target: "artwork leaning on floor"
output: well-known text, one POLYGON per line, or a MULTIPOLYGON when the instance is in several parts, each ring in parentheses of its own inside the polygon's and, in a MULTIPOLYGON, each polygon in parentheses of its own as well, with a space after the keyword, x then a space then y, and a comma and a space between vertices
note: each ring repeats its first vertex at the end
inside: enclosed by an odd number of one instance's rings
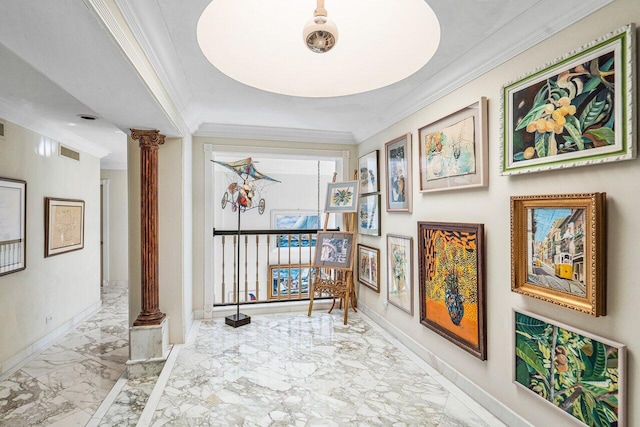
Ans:
POLYGON ((607 340, 551 320, 524 311, 514 312, 515 328, 515 383, 534 393, 577 421, 588 426, 609 426, 624 427, 626 423, 626 392, 625 387, 626 349, 624 345, 607 340))
POLYGON ((453 223, 419 222, 418 227, 420 302, 420 321, 424 325, 482 360, 486 360, 486 337, 484 287, 484 228, 482 224, 463 224, 453 223))

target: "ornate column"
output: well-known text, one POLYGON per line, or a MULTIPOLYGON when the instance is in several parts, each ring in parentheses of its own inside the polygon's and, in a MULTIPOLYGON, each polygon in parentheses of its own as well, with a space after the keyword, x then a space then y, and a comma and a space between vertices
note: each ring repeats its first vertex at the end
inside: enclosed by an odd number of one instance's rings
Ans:
POLYGON ((164 135, 159 134, 159 130, 143 130, 131 129, 131 138, 139 141, 141 166, 141 292, 141 306, 142 310, 132 325, 141 326, 160 325, 166 315, 159 310, 158 251, 159 242, 158 237, 158 201, 157 197, 158 153, 159 145, 164 144, 164 135))

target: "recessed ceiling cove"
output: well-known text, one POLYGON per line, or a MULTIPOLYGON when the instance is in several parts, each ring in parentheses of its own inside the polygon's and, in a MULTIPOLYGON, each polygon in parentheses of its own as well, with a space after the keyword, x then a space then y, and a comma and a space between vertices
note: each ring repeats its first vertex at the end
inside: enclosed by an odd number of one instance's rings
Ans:
POLYGON ((433 11, 424 0, 324 0, 328 16, 339 29, 339 40, 333 49, 324 53, 312 52, 305 44, 302 34, 304 26, 313 16, 317 0, 214 0, 204 10, 197 24, 197 40, 206 58, 219 70, 231 78, 250 86, 267 91, 286 95, 306 97, 334 97, 360 93, 384 87, 404 79, 422 68, 434 55, 440 42, 440 28, 438 20, 433 11))

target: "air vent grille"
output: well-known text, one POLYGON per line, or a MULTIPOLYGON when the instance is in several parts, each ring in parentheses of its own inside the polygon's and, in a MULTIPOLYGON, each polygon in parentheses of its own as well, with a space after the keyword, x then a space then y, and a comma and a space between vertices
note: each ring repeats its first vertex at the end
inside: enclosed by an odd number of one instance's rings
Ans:
POLYGON ((60 145, 59 154, 60 156, 65 157, 66 157, 73 160, 78 161, 80 160, 80 153, 62 145, 60 145))
POLYGON ((4 139, 5 135, 5 126, 4 122, 0 121, 0 140, 4 139))

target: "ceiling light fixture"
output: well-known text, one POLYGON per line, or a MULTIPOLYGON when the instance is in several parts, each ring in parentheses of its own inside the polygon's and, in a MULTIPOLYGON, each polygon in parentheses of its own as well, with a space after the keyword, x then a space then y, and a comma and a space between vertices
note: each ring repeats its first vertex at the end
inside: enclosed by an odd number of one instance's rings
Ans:
POLYGON ((317 0, 317 7, 314 12, 314 16, 305 26, 303 30, 303 39, 308 48, 312 51, 318 53, 323 53, 327 52, 333 48, 337 42, 339 33, 336 24, 327 18, 327 12, 324 6, 324 0, 317 0))
MULTIPOLYGON (((211 2, 203 11, 197 25, 197 40, 203 54, 216 70, 245 85, 282 95, 321 98, 351 95, 378 89, 398 82, 421 70, 437 51, 440 40, 440 25, 434 12, 429 6, 430 0, 360 0, 324 1, 331 11, 331 18, 338 22, 342 36, 339 41, 336 26, 321 23, 329 20, 322 0, 199 0, 211 2), (319 35, 334 37, 315 39, 306 49, 307 39, 317 30, 324 32, 319 35), (317 4, 316 13, 312 13, 311 6, 317 4), (303 25, 315 14, 308 26, 303 25), (340 44, 327 53, 328 47, 335 46, 340 44)), ((199 66, 203 78, 211 71, 199 66)))

